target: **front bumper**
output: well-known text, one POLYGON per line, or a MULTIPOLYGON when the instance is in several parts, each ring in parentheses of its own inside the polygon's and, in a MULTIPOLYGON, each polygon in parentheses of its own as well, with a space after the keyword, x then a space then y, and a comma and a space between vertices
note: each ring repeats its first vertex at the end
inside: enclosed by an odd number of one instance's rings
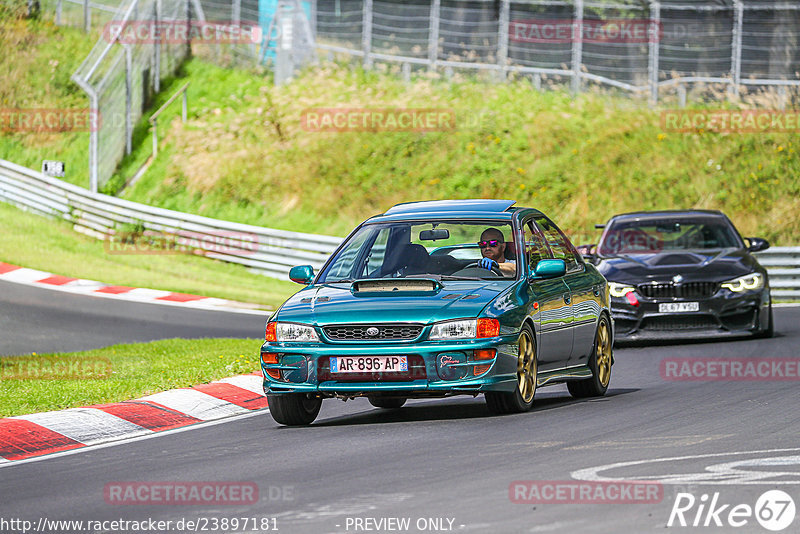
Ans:
POLYGON ((302 344, 265 342, 261 349, 265 394, 309 393, 329 397, 341 396, 350 397, 378 395, 412 397, 444 396, 481 393, 487 391, 513 391, 517 381, 517 334, 485 339, 441 342, 396 343, 363 342, 302 344), (366 373, 354 376, 330 374, 329 358, 336 356, 407 356, 409 363, 409 372, 400 376, 396 373, 366 373), (493 359, 475 360, 475 352, 488 349, 496 351, 493 359), (264 354, 277 354, 278 364, 265 363, 264 354), (475 366, 483 367, 478 375, 474 374, 475 366), (280 375, 280 379, 271 376, 268 371, 280 375))
POLYGON ((611 306, 616 328, 616 340, 621 341, 654 340, 682 338, 693 339, 712 338, 728 336, 747 336, 760 333, 768 329, 770 296, 769 288, 765 287, 758 290, 735 293, 722 288, 709 298, 646 298, 635 292, 638 306, 631 304, 627 298, 612 298, 611 306), (698 311, 664 313, 659 311, 659 303, 698 302, 699 307, 698 311))

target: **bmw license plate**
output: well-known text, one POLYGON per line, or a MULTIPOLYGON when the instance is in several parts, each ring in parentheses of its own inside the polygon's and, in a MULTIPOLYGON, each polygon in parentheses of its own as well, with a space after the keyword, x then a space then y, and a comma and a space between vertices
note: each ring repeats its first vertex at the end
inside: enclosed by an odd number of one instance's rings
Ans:
POLYGON ((677 303, 659 303, 659 312, 662 313, 698 312, 699 310, 699 302, 679 302, 677 303))
POLYGON ((330 357, 330 373, 354 373, 377 372, 408 372, 407 356, 370 356, 368 357, 330 357))

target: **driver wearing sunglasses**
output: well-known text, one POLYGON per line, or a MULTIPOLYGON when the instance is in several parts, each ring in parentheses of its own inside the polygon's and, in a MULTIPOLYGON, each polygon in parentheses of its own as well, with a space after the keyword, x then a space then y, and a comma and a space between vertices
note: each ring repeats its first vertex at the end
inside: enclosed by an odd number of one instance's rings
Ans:
POLYGON ((505 259, 505 249, 506 245, 502 231, 495 228, 487 228, 482 234, 478 243, 483 257, 479 262, 479 266, 487 270, 498 269, 505 276, 514 276, 516 273, 516 265, 514 261, 505 259))

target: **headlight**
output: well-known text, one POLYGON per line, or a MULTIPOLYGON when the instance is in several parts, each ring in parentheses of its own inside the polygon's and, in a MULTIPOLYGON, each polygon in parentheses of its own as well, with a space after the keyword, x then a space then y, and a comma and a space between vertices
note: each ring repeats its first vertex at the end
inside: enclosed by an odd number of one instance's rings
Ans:
POLYGON ((290 323, 276 322, 267 323, 266 334, 266 341, 289 342, 319 342, 318 335, 313 327, 306 325, 290 323))
POLYGON ((608 282, 609 290, 612 297, 622 298, 626 295, 635 291, 634 287, 629 285, 612 282, 608 282))
POLYGON ((434 324, 429 337, 430 340, 458 339, 481 338, 495 337, 499 335, 499 323, 498 319, 483 318, 478 319, 471 319, 447 321, 434 324))
POLYGON ((721 284, 721 287, 728 289, 733 292, 737 293, 749 290, 757 289, 763 287, 764 283, 764 277, 759 273, 751 273, 751 274, 736 278, 725 282, 721 284))

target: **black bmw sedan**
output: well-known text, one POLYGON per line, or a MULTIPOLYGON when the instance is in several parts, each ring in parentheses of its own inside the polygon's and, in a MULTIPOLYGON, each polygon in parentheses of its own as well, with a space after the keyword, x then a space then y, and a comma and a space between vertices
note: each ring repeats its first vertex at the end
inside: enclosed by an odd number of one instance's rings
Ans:
POLYGON ((598 244, 580 247, 586 259, 594 263, 609 282, 612 313, 616 324, 617 339, 630 340, 687 337, 697 338, 704 337, 751 335, 769 337, 773 335, 772 307, 767 273, 751 253, 769 248, 769 242, 759 238, 743 239, 729 219, 720 211, 692 210, 643 212, 615 215, 604 225, 597 225, 604 230, 598 244))

